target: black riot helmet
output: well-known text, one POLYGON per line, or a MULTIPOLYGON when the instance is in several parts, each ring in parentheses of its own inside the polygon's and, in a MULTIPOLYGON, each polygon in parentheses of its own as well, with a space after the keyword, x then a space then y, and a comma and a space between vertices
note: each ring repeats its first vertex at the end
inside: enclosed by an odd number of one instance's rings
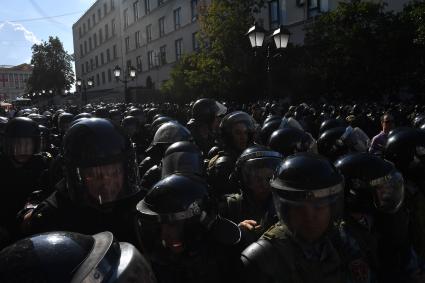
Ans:
POLYGON ((28 115, 27 117, 33 120, 34 121, 39 125, 48 126, 48 118, 42 115, 33 113, 33 114, 28 115))
POLYGON ((100 107, 96 109, 94 115, 98 118, 109 118, 109 112, 107 108, 103 107, 100 107))
POLYGON ((40 131, 37 123, 30 119, 25 117, 18 117, 13 119, 9 120, 5 127, 4 132, 3 152, 8 156, 12 158, 19 163, 25 163, 28 159, 28 157, 40 152, 40 131))
POLYGON ((153 136, 159 128, 161 126, 165 123, 168 122, 175 120, 173 119, 172 118, 167 116, 162 116, 162 115, 154 119, 150 126, 151 131, 152 135, 153 136))
POLYGON ((326 131, 333 128, 344 127, 344 129, 347 125, 347 124, 344 120, 340 119, 327 119, 321 123, 319 130, 319 135, 320 135, 326 131))
POLYGON ((269 182, 275 170, 283 159, 281 154, 264 146, 251 146, 242 152, 236 163, 234 172, 231 174, 230 179, 240 184, 240 187, 245 194, 252 195, 258 199, 266 198, 270 192, 269 182))
POLYGON ((176 121, 171 121, 163 124, 159 127, 154 136, 150 146, 145 152, 149 153, 155 150, 159 150, 162 156, 168 146, 176 142, 181 141, 192 141, 193 137, 188 129, 176 121))
POLYGON ((132 108, 128 111, 128 115, 131 116, 135 117, 139 122, 142 126, 143 125, 146 123, 146 118, 145 114, 142 109, 136 108, 132 108))
POLYGON ((280 123, 282 118, 280 115, 271 115, 269 116, 264 120, 263 125, 264 125, 275 120, 279 120, 280 123))
POLYGON ((39 125, 38 127, 40 131, 40 150, 44 152, 45 151, 49 151, 50 139, 50 129, 42 125, 39 125))
POLYGON ((132 116, 128 116, 124 117, 121 123, 122 126, 125 130, 130 138, 134 137, 139 131, 140 129, 140 124, 138 119, 132 116))
POLYGON ((73 117, 73 121, 75 121, 79 119, 86 118, 91 118, 94 116, 90 113, 84 112, 82 113, 80 113, 76 115, 73 117))
MULTIPOLYGON (((283 225, 287 225, 291 232, 296 236, 301 233, 303 226, 295 225, 290 221, 292 216, 297 209, 306 209, 311 212, 329 207, 330 211, 328 226, 340 217, 342 213, 344 190, 344 178, 328 160, 316 154, 308 153, 298 153, 288 157, 284 160, 276 171, 270 183, 272 188, 274 202, 279 219, 283 225)), ((316 225, 310 221, 304 225, 316 225)), ((321 237, 325 231, 321 231, 317 236, 321 237)))
POLYGON ((122 116, 120 110, 116 109, 111 109, 109 112, 109 118, 114 122, 120 125, 122 116))
POLYGON ((75 204, 100 209, 108 209, 120 200, 128 198, 134 195, 140 191, 136 157, 135 152, 130 140, 121 127, 106 119, 95 118, 81 120, 73 125, 67 132, 63 141, 63 154, 66 171, 66 183, 69 196, 75 204))
POLYGON ((383 212, 390 213, 396 213, 401 206, 404 198, 404 182, 401 173, 397 171, 392 163, 375 155, 367 153, 353 153, 345 156, 336 161, 335 166, 345 178, 345 199, 346 209, 350 212, 371 213, 376 209, 383 212))
POLYGON ((320 135, 317 141, 318 152, 328 158, 332 161, 334 161, 348 152, 347 146, 340 140, 341 136, 345 133, 346 129, 345 127, 338 127, 327 130, 320 135))
POLYGON ((123 242, 117 242, 111 232, 103 232, 90 236, 72 232, 47 232, 49 233, 38 234, 21 240, 7 247, 0 252, 0 279, 1 283, 60 282, 88 282, 121 283, 133 282, 136 278, 142 282, 156 282, 151 267, 147 261, 133 245, 123 242))
POLYGON ((171 144, 165 152, 164 156, 161 163, 162 165, 162 179, 172 174, 176 173, 202 176, 206 174, 204 174, 203 158, 202 153, 198 147, 198 146, 191 142, 186 141, 182 141, 171 144))
MULTIPOLYGON (((208 195, 208 185, 203 179, 192 176, 178 174, 174 174, 167 177, 155 184, 142 201, 137 204, 139 233, 139 237, 143 247, 150 256, 153 261, 172 259, 175 255, 190 254, 205 245, 206 235, 207 231, 210 231, 210 235, 214 237, 214 231, 213 227, 222 220, 217 214, 208 195)), ((231 242, 238 242, 240 238, 240 232, 235 223, 229 222, 233 225, 230 225, 232 233, 225 234, 231 242)))
POLYGON ((425 131, 417 129, 404 128, 389 135, 388 140, 385 147, 384 154, 385 158, 395 163, 396 167, 403 172, 407 169, 410 163, 416 158, 424 164, 425 164, 425 131))
POLYGON ((274 131, 270 137, 268 143, 268 145, 271 149, 281 153, 284 157, 288 156, 297 152, 317 152, 317 147, 316 142, 312 136, 304 131, 297 128, 285 128, 274 131))
POLYGON ((225 144, 232 147, 238 151, 242 151, 252 144, 254 136, 255 130, 255 122, 251 116, 245 112, 241 111, 235 111, 228 114, 221 120, 220 127, 221 138, 225 144), (235 140, 239 140, 239 137, 246 138, 246 140, 242 140, 240 145, 235 145, 235 140))
POLYGON ((227 108, 222 104, 212 99, 208 98, 203 98, 198 100, 193 104, 192 109, 192 118, 193 118, 198 122, 204 123, 210 125, 218 115, 219 116, 226 114, 227 108))
POLYGON ((64 134, 67 130, 72 122, 74 117, 74 115, 70 113, 64 112, 65 113, 61 113, 58 118, 58 126, 57 126, 59 133, 64 134))
POLYGON ((271 135, 274 131, 278 129, 281 123, 281 119, 279 117, 278 119, 274 119, 266 123, 264 123, 260 130, 258 137, 258 141, 257 142, 265 146, 266 146, 271 135))

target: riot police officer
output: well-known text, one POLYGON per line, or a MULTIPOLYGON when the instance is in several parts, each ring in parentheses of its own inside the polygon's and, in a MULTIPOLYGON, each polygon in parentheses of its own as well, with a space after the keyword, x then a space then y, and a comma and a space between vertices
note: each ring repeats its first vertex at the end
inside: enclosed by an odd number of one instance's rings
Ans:
POLYGON ((198 100, 193 104, 192 109, 192 119, 188 122, 187 126, 192 133, 196 144, 197 144, 205 156, 206 156, 210 149, 214 146, 215 142, 216 135, 218 131, 219 123, 220 123, 219 116, 226 114, 227 109, 224 105, 212 99, 208 98, 203 98, 198 100))
POLYGON ((4 226, 10 235, 10 240, 13 240, 18 234, 18 230, 16 218, 18 212, 24 208, 28 198, 32 192, 37 190, 46 189, 48 185, 48 158, 40 154, 40 131, 38 125, 30 119, 25 117, 20 117, 9 120, 4 131, 4 139, 3 150, 0 156, 0 169, 2 177, 2 199, 0 207, 0 226, 4 226))
POLYGON ((240 189, 242 193, 226 195, 220 206, 220 214, 238 224, 242 233, 242 237, 240 246, 242 250, 257 239, 277 221, 271 194, 271 189, 269 183, 274 171, 282 160, 281 154, 262 146, 252 146, 245 150, 238 159, 236 163, 235 169, 230 178, 233 179, 240 189))
POLYGON ((0 281, 4 283, 18 282, 22 283, 31 282, 93 282, 116 283, 143 282, 152 283, 156 282, 154 275, 148 262, 133 245, 125 242, 117 242, 112 233, 108 232, 102 232, 91 236, 70 232, 52 232, 36 235, 23 239, 4 249, 0 253, 0 281))
POLYGON ((346 184, 345 193, 345 214, 344 218, 348 233, 354 236, 361 247, 367 254, 374 269, 376 270, 379 282, 413 282, 420 270, 416 255, 411 247, 409 238, 408 215, 406 208, 402 206, 404 198, 404 181, 401 173, 397 171, 392 163, 375 155, 367 153, 354 153, 339 159, 336 163, 336 168, 344 175, 346 184))
POLYGON ((108 120, 99 118, 81 119, 70 127, 64 138, 63 153, 65 172, 65 177, 57 186, 57 190, 45 200, 39 204, 32 214, 29 220, 30 233, 57 230, 63 230, 91 234, 106 230, 112 231, 118 239, 134 243, 134 232, 132 225, 134 219, 135 205, 142 197, 143 193, 140 189, 135 150, 126 134, 122 128, 108 120))
POLYGON ((277 224, 269 229, 258 241, 250 245, 242 254, 241 259, 245 265, 243 271, 247 282, 369 282, 369 269, 360 252, 340 229, 333 223, 341 216, 344 190, 343 178, 329 161, 317 155, 306 153, 298 153, 287 158, 282 162, 271 181, 273 196, 279 220, 277 224))
POLYGON ((231 257, 227 251, 240 240, 240 232, 236 224, 217 215, 209 197, 207 184, 200 178, 194 175, 173 174, 158 182, 137 205, 140 246, 151 262, 158 281, 162 283, 197 282, 234 282, 232 276, 232 265, 229 261, 231 257))

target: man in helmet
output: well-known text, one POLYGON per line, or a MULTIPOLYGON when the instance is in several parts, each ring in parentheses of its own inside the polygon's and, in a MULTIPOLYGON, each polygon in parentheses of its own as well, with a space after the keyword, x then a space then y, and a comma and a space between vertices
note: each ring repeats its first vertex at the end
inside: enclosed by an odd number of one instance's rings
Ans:
POLYGON ((238 224, 242 233, 242 237, 240 245, 241 251, 257 239, 277 221, 269 183, 274 171, 282 160, 281 154, 262 146, 252 146, 245 150, 238 159, 234 171, 230 177, 238 186, 241 191, 239 194, 226 195, 220 205, 220 214, 238 224))
POLYGON ((220 196, 229 193, 238 193, 237 185, 228 182, 231 172, 233 171, 234 165, 240 154, 247 148, 252 145, 254 141, 255 129, 254 121, 250 115, 241 111, 236 111, 228 114, 223 118, 220 124, 220 131, 221 141, 220 145, 221 149, 218 154, 209 161, 208 168, 208 181, 212 187, 216 196, 220 196))
POLYGON ((353 243, 353 239, 347 237, 334 223, 341 216, 343 200, 344 185, 343 178, 329 161, 315 154, 299 153, 287 158, 282 162, 271 181, 273 197, 279 219, 278 223, 270 228, 258 241, 252 244, 242 252, 241 259, 244 265, 243 271, 246 278, 245 282, 370 282, 369 267, 363 259, 359 249, 353 243))
POLYGON ((228 249, 237 244, 240 238, 240 232, 236 224, 217 215, 213 203, 208 194, 208 186, 205 181, 195 175, 181 174, 172 174, 155 184, 142 201, 137 204, 138 216, 138 227, 140 244, 143 252, 151 262, 155 274, 159 282, 163 283, 198 282, 234 282, 232 276, 232 270, 233 265, 228 262, 232 259, 228 254, 228 249))
MULTIPOLYGON (((409 238, 409 227, 408 213, 403 205, 404 195, 404 181, 401 173, 397 171, 392 163, 375 155, 367 153, 356 153, 344 156, 335 163, 337 168, 343 175, 345 179, 345 211, 344 218, 347 232, 355 237, 360 246, 366 253, 372 266, 376 272, 379 282, 421 282, 418 275, 422 273, 418 263, 417 256, 411 246, 409 238)), ((410 231, 415 233, 418 231, 410 231)))
POLYGON ((134 235, 132 227, 135 205, 143 193, 140 189, 135 150, 123 129, 119 126, 106 119, 95 118, 81 120, 72 125, 65 135, 63 145, 63 160, 65 172, 65 178, 58 183, 56 191, 45 200, 38 205, 29 218, 28 223, 30 233, 58 230, 74 231, 91 234, 106 230, 113 232, 118 239, 134 243, 134 235))
POLYGON ((125 242, 117 242, 112 233, 108 232, 101 232, 91 236, 70 232, 51 232, 36 235, 23 239, 4 249, 0 252, 0 282, 5 283, 13 283, 18 282, 22 283, 39 282, 53 283, 60 282, 92 282, 115 283, 128 283, 132 282, 155 283, 156 279, 148 262, 133 245, 125 242))
POLYGON ((205 156, 206 156, 210 149, 214 146, 220 120, 219 116, 226 114, 227 109, 224 105, 212 99, 207 98, 203 98, 198 100, 193 104, 192 109, 192 119, 188 122, 187 127, 191 131, 194 138, 195 142, 199 147, 205 156))
POLYGON ((40 154, 40 131, 38 125, 30 119, 25 117, 20 117, 9 120, 5 127, 3 139, 4 141, 2 152, 0 154, 0 168, 2 184, 2 198, 0 206, 0 226, 4 226, 10 235, 10 240, 14 240, 18 234, 18 224, 16 218, 19 211, 24 208, 28 198, 32 192, 37 190, 46 189, 48 185, 48 166, 49 160, 40 154))

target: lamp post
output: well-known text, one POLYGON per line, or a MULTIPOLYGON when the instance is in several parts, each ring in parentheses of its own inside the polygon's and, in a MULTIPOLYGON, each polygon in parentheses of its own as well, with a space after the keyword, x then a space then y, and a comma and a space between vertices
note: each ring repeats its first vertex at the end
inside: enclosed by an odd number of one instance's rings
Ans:
POLYGON ((127 69, 125 70, 123 75, 123 79, 119 78, 121 77, 121 68, 117 65, 114 69, 114 76, 116 79, 116 80, 121 82, 124 83, 124 99, 125 103, 129 103, 130 101, 129 93, 127 85, 128 83, 129 82, 134 80, 136 76, 136 70, 135 68, 131 66, 127 69))
POLYGON ((257 50, 261 49, 266 42, 266 68, 268 83, 267 94, 270 98, 271 81, 271 77, 270 73, 271 69, 271 47, 273 41, 278 52, 286 48, 290 37, 290 32, 284 27, 282 25, 271 33, 267 31, 263 28, 255 23, 251 28, 250 28, 246 34, 250 41, 251 46, 254 50, 254 56, 257 56, 257 50))
POLYGON ((94 82, 90 79, 88 79, 87 82, 83 81, 85 80, 77 79, 76 83, 79 90, 81 94, 82 103, 85 105, 87 104, 87 88, 88 88, 92 87, 93 83, 94 82), (80 91, 83 90, 82 92, 80 91))

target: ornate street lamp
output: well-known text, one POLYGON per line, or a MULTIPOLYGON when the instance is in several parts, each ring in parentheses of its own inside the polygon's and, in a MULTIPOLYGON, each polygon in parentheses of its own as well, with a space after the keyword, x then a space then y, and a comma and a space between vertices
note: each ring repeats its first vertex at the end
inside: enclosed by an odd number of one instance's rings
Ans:
POLYGON ((117 65, 114 69, 114 76, 116 79, 116 80, 121 82, 124 83, 124 95, 125 103, 129 103, 130 101, 129 93, 127 85, 128 83, 129 82, 134 80, 136 76, 136 70, 134 67, 130 66, 124 73, 123 79, 119 78, 121 77, 121 68, 117 65))

